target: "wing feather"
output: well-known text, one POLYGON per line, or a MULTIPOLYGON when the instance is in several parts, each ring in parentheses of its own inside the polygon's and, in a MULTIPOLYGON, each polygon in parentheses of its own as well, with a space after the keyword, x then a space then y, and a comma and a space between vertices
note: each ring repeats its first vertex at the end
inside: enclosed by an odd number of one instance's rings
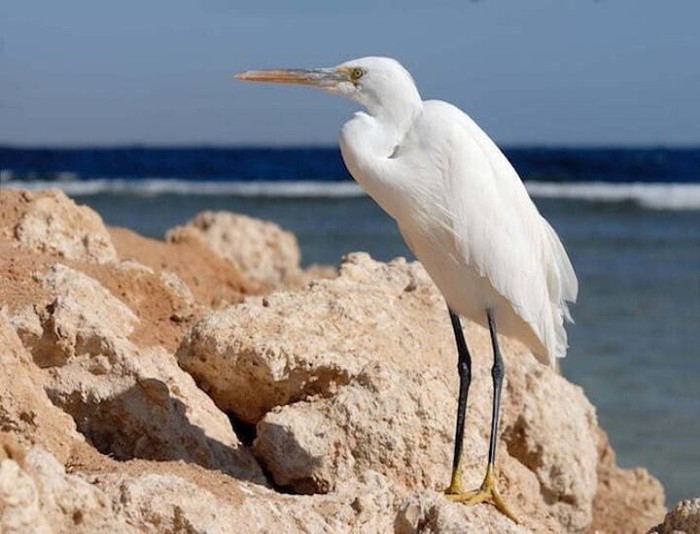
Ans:
MULTIPOLYGON (((427 101, 420 124, 416 126, 414 142, 422 145, 416 154, 430 154, 431 161, 422 163, 426 168, 414 170, 439 174, 431 180, 420 180, 421 184, 433 184, 413 193, 427 206, 423 211, 427 226, 445 229, 454 240, 456 254, 490 282, 496 292, 510 302, 514 310, 534 331, 547 350, 548 359, 565 356, 567 346, 563 320, 570 318, 566 301, 575 302, 578 290, 578 283, 571 263, 556 233, 536 209, 516 171, 493 142, 469 117, 456 107, 440 101, 427 101)), ((432 231, 435 239, 445 239, 443 233, 432 231)))

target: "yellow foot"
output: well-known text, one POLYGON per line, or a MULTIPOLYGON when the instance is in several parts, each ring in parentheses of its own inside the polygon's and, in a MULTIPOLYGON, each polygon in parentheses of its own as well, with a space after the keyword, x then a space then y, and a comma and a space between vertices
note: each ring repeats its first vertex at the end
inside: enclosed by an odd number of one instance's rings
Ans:
POLYGON ((466 492, 461 491, 459 484, 456 480, 453 480, 450 486, 445 492, 449 500, 471 505, 487 502, 493 505, 497 510, 517 524, 520 523, 509 509, 501 497, 497 489, 491 466, 489 466, 483 482, 479 489, 466 492))

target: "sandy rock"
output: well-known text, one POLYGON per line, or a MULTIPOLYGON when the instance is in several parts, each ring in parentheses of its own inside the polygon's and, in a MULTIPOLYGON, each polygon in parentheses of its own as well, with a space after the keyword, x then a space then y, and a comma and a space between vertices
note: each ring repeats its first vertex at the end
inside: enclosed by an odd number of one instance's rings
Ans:
POLYGON ((0 313, 0 363, 3 371, 0 375, 0 423, 2 430, 23 446, 40 445, 53 453, 63 462, 67 459, 74 444, 82 441, 82 437, 76 430, 73 420, 63 412, 52 404, 43 389, 44 379, 40 372, 25 349, 10 323, 0 313))
MULTIPOLYGON (((446 500, 443 495, 429 491, 417 491, 408 496, 402 503, 394 524, 394 533, 399 534, 525 534, 532 532, 529 528, 515 524, 490 506, 467 506, 446 500)), ((549 532, 541 529, 536 532, 549 532)))
POLYGON ((137 465, 110 463, 107 471, 94 474, 68 474, 53 457, 41 449, 32 448, 24 459, 0 458, 0 524, 5 532, 109 533, 116 532, 197 532, 226 533, 232 531, 296 533, 341 533, 390 532, 399 502, 390 481, 375 473, 366 472, 350 485, 329 496, 303 496, 283 495, 261 486, 181 463, 168 466, 162 463, 137 461, 137 465))
POLYGON ((26 455, 25 470, 34 481, 42 514, 53 532, 92 533, 138 532, 126 522, 115 516, 111 503, 105 494, 98 488, 90 484, 78 476, 67 474, 61 464, 50 454, 39 448, 33 448, 26 455))
POLYGON ((149 267, 157 273, 177 275, 184 283, 196 301, 202 305, 219 308, 226 305, 239 302, 244 294, 254 293, 257 286, 249 284, 244 275, 229 261, 221 257, 196 235, 188 236, 183 232, 175 239, 169 242, 146 238, 124 228, 109 228, 110 235, 120 258, 124 260, 132 260, 149 267))
POLYGON ((402 372, 377 364, 370 364, 348 385, 342 388, 331 398, 293 404, 270 412, 257 426, 258 435, 254 445, 256 455, 265 465, 277 485, 292 488, 301 493, 327 493, 334 490, 337 483, 354 479, 359 474, 372 468, 405 487, 423 487, 440 488, 449 479, 451 460, 450 442, 454 424, 449 410, 436 410, 435 406, 448 406, 452 404, 450 387, 434 372, 428 371, 423 375, 402 372))
POLYGON ((116 458, 184 459, 245 478, 264 481, 256 462, 241 445, 227 418, 195 384, 191 377, 180 369, 173 355, 160 347, 139 348, 126 338, 137 319, 128 308, 90 277, 62 265, 54 265, 48 272, 37 275, 45 286, 50 286, 58 295, 51 305, 41 312, 41 337, 32 340, 32 332, 22 332, 36 360, 45 370, 45 387, 53 403, 72 416, 82 434, 99 450, 116 458))
POLYGON ((597 432, 598 446, 598 486, 594 502, 594 520, 586 530, 587 534, 609 533, 632 534, 645 534, 651 525, 658 523, 666 513, 664 491, 660 483, 643 468, 622 469, 616 465, 615 454, 604 431, 598 428, 597 432))
MULTIPOLYGON (((267 412, 259 424, 255 451, 277 484, 302 492, 326 492, 368 468, 384 474, 401 487, 441 489, 448 483, 456 398, 455 348, 444 302, 419 265, 397 261, 386 265, 359 253, 346 259, 336 280, 320 281, 298 292, 279 293, 207 316, 193 328, 178 351, 178 358, 220 405, 251 423, 267 412)), ((534 527, 557 523, 562 531, 577 532, 592 521, 592 503, 597 485, 596 414, 579 389, 539 363, 520 345, 503 338, 502 346, 508 368, 503 405, 500 455, 502 491, 522 513, 542 518, 534 527)), ((479 486, 485 468, 491 404, 490 343, 486 330, 470 324, 466 335, 475 359, 465 442, 464 487, 479 486)))
MULTIPOLYGON (((644 532, 663 518, 663 489, 644 469, 621 470, 582 390, 541 365, 520 344, 501 338, 506 366, 497 472, 500 491, 522 523, 516 526, 487 505, 471 507, 450 502, 441 493, 449 478, 457 384, 455 347, 444 301, 419 264, 373 262, 365 253, 345 258, 337 279, 313 281, 301 290, 292 269, 255 255, 294 255, 273 243, 251 243, 251 269, 264 265, 276 282, 248 283, 231 262, 213 253, 198 227, 175 231, 172 243, 155 242, 116 228, 111 231, 121 262, 101 255, 99 243, 84 234, 90 223, 61 193, 0 192, 0 362, 4 371, 0 380, 0 530, 11 532, 354 532, 587 532, 644 532), (269 487, 250 451, 241 444, 222 408, 237 417, 237 429, 250 433, 256 424, 254 451, 270 478, 269 487), (245 299, 244 303, 204 315, 204 308, 239 302, 240 294, 281 285, 298 289, 245 299), (201 391, 172 353, 178 347, 178 358, 217 404, 201 391)), ((487 331, 469 323, 464 330, 475 362, 465 437, 463 488, 478 487, 484 473, 491 402, 491 350, 487 331)), ((680 506, 654 532, 697 532, 697 500, 680 506)), ((259 223, 246 221, 241 235, 265 237, 267 230, 250 230, 259 223)), ((211 232, 222 245, 230 235, 224 227, 211 232)), ((212 215, 212 226, 230 220, 212 215)))
POLYGON ((147 473, 140 476, 130 476, 121 474, 101 475, 95 478, 95 483, 110 495, 116 513, 143 532, 196 532, 227 533, 233 530, 243 532, 317 533, 390 532, 393 518, 392 509, 395 504, 386 481, 373 479, 371 475, 364 477, 349 491, 331 496, 292 496, 280 494, 259 486, 230 481, 226 485, 226 494, 212 489, 204 488, 178 476, 147 473))
POLYGON ((663 523, 650 530, 648 534, 695 534, 700 533, 700 497, 692 499, 684 500, 678 503, 671 511, 666 514, 663 523))
POLYGON ((65 258, 78 259, 100 263, 115 261, 117 256, 109 235, 99 215, 88 207, 77 205, 59 190, 48 190, 36 193, 21 193, 26 203, 25 212, 15 228, 15 236, 19 245, 30 250, 55 254, 65 258))
POLYGON ((243 304, 208 314, 186 336, 177 353, 180 364, 190 372, 221 408, 234 413, 246 422, 255 423, 274 407, 317 395, 327 396, 358 373, 368 363, 380 358, 401 367, 417 370, 436 365, 445 369, 451 381, 455 380, 455 356, 444 303, 421 267, 398 259, 390 265, 372 261, 367 254, 353 254, 343 261, 338 279, 317 281, 303 291, 277 292, 263 298, 248 298, 243 304))
POLYGON ((300 253, 296 238, 292 233, 283 230, 277 225, 271 222, 256 219, 243 215, 226 212, 202 212, 184 226, 174 228, 167 233, 166 239, 171 242, 177 242, 195 235, 208 244, 210 248, 222 257, 227 259, 249 278, 256 282, 273 286, 283 285, 300 276, 300 253))
POLYGON ((592 505, 598 486, 597 467, 598 459, 597 422, 594 409, 580 387, 572 385, 549 368, 539 364, 530 354, 519 354, 517 363, 509 350, 507 373, 508 377, 503 402, 504 423, 501 438, 509 454, 534 473, 540 484, 540 492, 545 502, 550 503, 549 510, 566 531, 576 532, 584 529, 592 520, 592 505))
POLYGON ((54 301, 40 315, 43 330, 41 339, 32 339, 30 332, 20 330, 20 334, 32 348, 36 363, 42 367, 65 364, 70 358, 87 353, 99 353, 109 348, 101 346, 105 343, 118 340, 126 341, 139 320, 130 309, 95 280, 84 274, 61 264, 54 264, 47 272, 35 275, 44 288, 57 295, 54 301))
POLYGON ((30 532, 40 534, 48 534, 52 532, 49 523, 41 510, 39 500, 39 493, 33 479, 21 467, 14 459, 1 459, 0 464, 0 531, 15 534, 30 532))

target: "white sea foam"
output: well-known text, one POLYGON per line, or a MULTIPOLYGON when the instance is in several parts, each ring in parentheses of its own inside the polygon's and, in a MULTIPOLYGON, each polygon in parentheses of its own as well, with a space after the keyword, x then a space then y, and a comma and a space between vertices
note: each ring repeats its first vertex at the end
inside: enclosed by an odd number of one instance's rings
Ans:
POLYGON ((169 179, 151 179, 133 180, 111 179, 96 179, 81 181, 18 181, 5 183, 3 187, 11 187, 27 189, 59 188, 71 196, 78 196, 102 194, 128 194, 146 196, 167 194, 212 196, 281 197, 295 198, 310 197, 355 197, 365 195, 355 182, 281 181, 229 182, 210 182, 169 179))
MULTIPOLYGON (((37 189, 53 187, 61 189, 69 195, 76 196, 103 194, 118 194, 148 196, 167 194, 181 195, 267 197, 300 198, 346 198, 362 196, 363 192, 356 183, 349 181, 271 181, 239 182, 227 181, 207 182, 157 178, 136 180, 120 179, 105 179, 79 180, 72 176, 69 180, 43 180, 14 181, 11 176, 3 175, 2 187, 37 189)), ((525 185, 532 197, 539 198, 562 198, 598 202, 632 202, 649 209, 674 210, 700 210, 700 183, 671 184, 663 183, 548 182, 528 181, 525 185)))
POLYGON ((531 196, 543 198, 563 198, 584 200, 592 202, 634 202, 644 207, 652 209, 681 210, 695 210, 700 209, 700 184, 696 183, 620 183, 586 182, 571 183, 563 182, 543 182, 531 181, 526 183, 526 187, 531 196))

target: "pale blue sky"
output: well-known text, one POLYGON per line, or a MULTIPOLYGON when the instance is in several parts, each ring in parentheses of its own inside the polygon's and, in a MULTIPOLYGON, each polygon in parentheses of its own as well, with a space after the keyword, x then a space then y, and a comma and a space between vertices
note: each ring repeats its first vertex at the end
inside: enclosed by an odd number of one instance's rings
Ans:
POLYGON ((245 3, 226 0, 121 0, 113 3, 90 0, 1 0, 0 15, 0 143, 47 144, 185 143, 244 144, 334 144, 340 126, 355 107, 352 103, 305 88, 253 85, 232 81, 231 74, 242 69, 285 66, 326 66, 364 55, 397 56, 413 74, 424 97, 447 99, 469 112, 498 142, 506 144, 700 144, 700 0, 483 0, 479 2, 407 0, 400 2, 263 1, 245 3))

